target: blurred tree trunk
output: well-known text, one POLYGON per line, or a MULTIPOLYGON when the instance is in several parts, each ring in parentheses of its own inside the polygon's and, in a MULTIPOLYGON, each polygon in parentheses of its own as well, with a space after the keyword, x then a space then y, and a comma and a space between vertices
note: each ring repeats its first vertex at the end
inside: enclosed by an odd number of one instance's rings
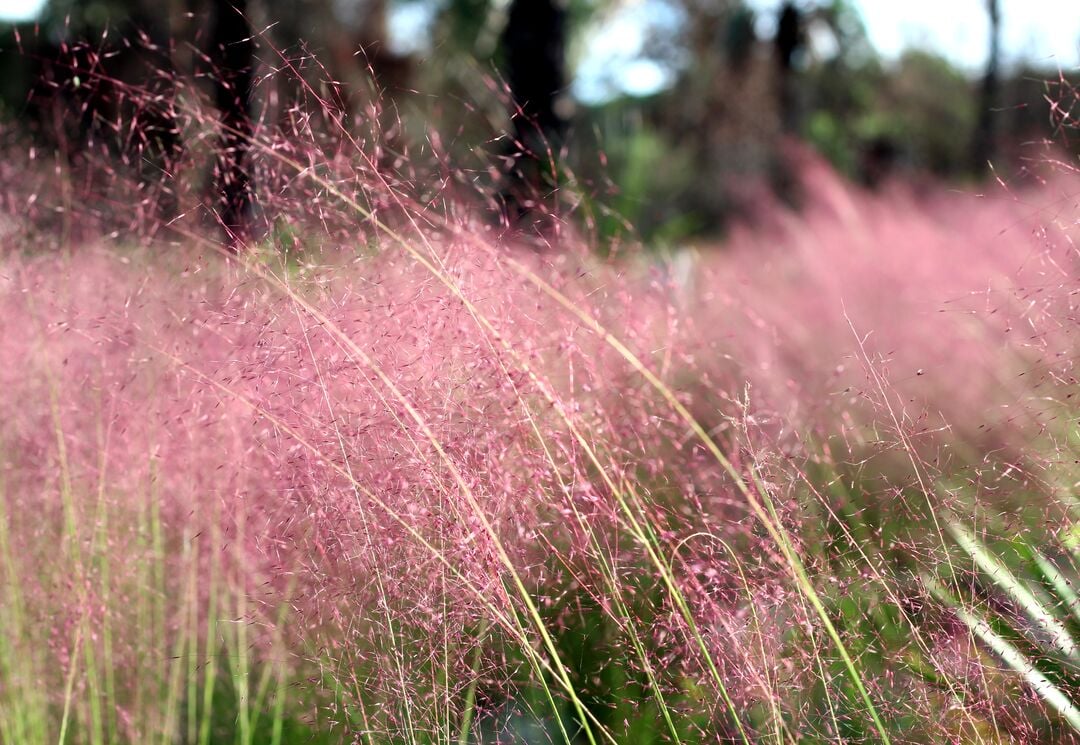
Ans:
POLYGON ((388 45, 388 4, 386 0, 354 0, 347 12, 338 8, 333 11, 337 23, 323 33, 329 47, 332 78, 341 83, 336 86, 335 99, 346 113, 369 130, 376 149, 374 160, 383 166, 389 166, 396 159, 393 151, 399 148, 402 134, 396 105, 409 88, 413 70, 409 57, 396 54, 388 45))
POLYGON ((512 0, 501 40, 507 80, 512 98, 514 142, 509 153, 514 162, 509 171, 505 195, 508 217, 513 223, 530 216, 542 222, 551 215, 552 200, 544 194, 554 189, 554 184, 545 184, 545 176, 555 177, 549 153, 557 153, 567 124, 559 105, 565 84, 565 55, 567 28, 567 9, 561 0, 512 0))
MULTIPOLYGON (((388 47, 388 0, 352 0, 348 2, 329 0, 309 0, 301 5, 293 0, 273 0, 274 19, 287 19, 281 29, 290 44, 298 40, 311 44, 314 50, 326 49, 327 54, 323 62, 336 88, 334 95, 345 110, 352 112, 358 106, 366 109, 377 103, 384 90, 394 91, 407 85, 409 69, 405 61, 388 47)), ((322 86, 329 82, 321 77, 317 82, 322 86)))
POLYGON ((167 0, 165 12, 144 0, 132 8, 130 22, 133 35, 142 36, 142 44, 134 46, 141 65, 124 78, 147 81, 143 93, 153 104, 140 106, 138 102, 132 102, 138 131, 142 133, 140 160, 141 179, 155 191, 158 214, 168 223, 180 213, 177 185, 170 177, 162 178, 162 174, 172 174, 184 151, 176 108, 177 83, 183 69, 176 58, 177 49, 185 47, 186 13, 191 4, 185 0, 167 0))
POLYGON ((996 128, 995 109, 998 104, 1000 85, 1001 21, 1000 0, 986 0, 986 6, 990 24, 990 42, 987 63, 981 86, 978 105, 978 118, 973 140, 972 165, 975 172, 981 174, 985 172, 995 154, 996 136, 996 128))
POLYGON ((253 129, 250 107, 253 89, 254 43, 248 17, 248 4, 246 0, 213 0, 211 7, 210 56, 215 68, 214 75, 215 102, 221 116, 222 132, 219 154, 214 176, 214 192, 217 203, 218 217, 223 228, 230 248, 235 251, 249 238, 252 201, 252 183, 249 158, 250 141, 253 129))
POLYGON ((798 130, 798 106, 797 85, 794 72, 795 59, 804 42, 802 14, 793 2, 785 2, 780 9, 775 40, 775 47, 778 70, 778 102, 779 114, 783 131, 790 134, 798 130))

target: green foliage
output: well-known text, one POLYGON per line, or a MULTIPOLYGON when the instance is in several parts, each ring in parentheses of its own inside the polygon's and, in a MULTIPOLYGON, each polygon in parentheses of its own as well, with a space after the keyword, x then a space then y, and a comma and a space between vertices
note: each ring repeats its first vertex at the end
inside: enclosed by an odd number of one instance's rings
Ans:
POLYGON ((808 71, 809 98, 815 103, 805 122, 804 135, 843 172, 851 176, 860 176, 868 166, 867 159, 885 150, 896 165, 949 177, 963 174, 967 168, 970 138, 975 126, 976 112, 972 81, 942 57, 926 51, 910 50, 890 69, 884 68, 875 59, 855 66, 836 59, 808 71))
POLYGON ((626 126, 618 123, 634 116, 621 102, 615 102, 589 116, 602 123, 597 129, 607 134, 599 145, 606 157, 606 173, 586 173, 591 183, 602 183, 605 176, 611 179, 612 193, 596 195, 595 203, 603 206, 597 217, 600 242, 605 245, 614 238, 635 237, 643 237, 651 246, 662 247, 674 245, 698 231, 703 220, 701 216, 680 207, 686 200, 687 192, 695 187, 695 170, 693 154, 690 148, 671 143, 662 132, 647 124, 626 126))

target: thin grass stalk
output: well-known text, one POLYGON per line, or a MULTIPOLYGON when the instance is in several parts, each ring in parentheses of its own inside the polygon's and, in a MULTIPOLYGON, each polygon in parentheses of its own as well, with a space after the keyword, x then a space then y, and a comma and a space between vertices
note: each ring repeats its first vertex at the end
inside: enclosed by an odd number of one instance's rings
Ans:
POLYGON ((967 553, 993 584, 1014 601, 1032 621, 1049 635, 1058 651, 1070 658, 1077 657, 1077 646, 1069 631, 1045 606, 1025 584, 1018 580, 1005 564, 996 558, 978 538, 959 522, 952 522, 947 527, 950 534, 961 548, 967 553))
POLYGON ((1066 721, 1075 733, 1080 734, 1080 710, 1069 697, 1059 687, 1046 677, 1024 653, 995 631, 985 619, 971 612, 945 590, 938 582, 928 575, 923 575, 922 580, 934 596, 953 611, 957 616, 977 637, 1022 678, 1037 695, 1066 721))

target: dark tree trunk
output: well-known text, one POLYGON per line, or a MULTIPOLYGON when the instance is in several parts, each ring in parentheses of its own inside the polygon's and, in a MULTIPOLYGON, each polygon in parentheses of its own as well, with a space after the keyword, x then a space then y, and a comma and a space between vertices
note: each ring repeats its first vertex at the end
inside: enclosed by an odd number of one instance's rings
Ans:
POLYGON ((550 199, 544 195, 554 190, 554 184, 545 184, 545 175, 554 178, 548 153, 557 153, 565 130, 566 122, 559 110, 559 100, 565 85, 565 58, 567 13, 564 2, 557 0, 512 0, 501 42, 505 61, 505 71, 513 101, 513 123, 515 140, 509 153, 513 161, 504 193, 509 220, 516 222, 531 215, 542 220, 550 214, 550 199))
POLYGON ((974 171, 981 174, 985 172, 995 154, 996 130, 995 108, 998 104, 998 98, 1000 86, 1000 51, 1001 19, 1000 0, 985 0, 990 23, 990 43, 986 69, 983 77, 978 104, 978 118, 973 140, 972 163, 974 171))
POLYGON ((132 79, 147 81, 144 92, 152 104, 140 106, 138 101, 126 102, 133 105, 133 116, 138 123, 135 129, 141 133, 139 148, 140 176, 143 183, 151 184, 156 195, 158 213, 164 222, 170 222, 180 214, 176 185, 168 175, 173 173, 184 152, 176 107, 177 84, 179 73, 174 56, 175 45, 184 41, 177 24, 182 15, 169 2, 166 13, 156 12, 144 2, 137 5, 131 14, 132 31, 145 35, 143 45, 138 47, 139 64, 132 79))
POLYGON ((784 2, 779 15, 775 40, 775 48, 778 71, 778 105, 781 124, 785 133, 794 133, 798 128, 798 99, 796 82, 794 72, 796 56, 803 44, 804 39, 802 14, 793 2, 784 2))
POLYGON ((214 178, 214 191, 219 220, 225 231, 229 247, 235 251, 249 239, 252 201, 252 181, 249 158, 250 142, 253 129, 250 106, 253 86, 254 41, 247 16, 248 6, 246 0, 213 0, 210 39, 210 57, 214 64, 215 102, 221 115, 222 134, 214 178))

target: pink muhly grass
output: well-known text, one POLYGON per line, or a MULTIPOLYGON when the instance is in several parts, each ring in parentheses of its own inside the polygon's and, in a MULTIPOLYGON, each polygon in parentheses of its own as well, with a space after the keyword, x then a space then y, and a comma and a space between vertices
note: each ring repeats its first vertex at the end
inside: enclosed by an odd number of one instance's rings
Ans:
MULTIPOLYGON (((1065 484, 1075 483, 1069 425, 1074 221, 1046 212, 1076 181, 1070 175, 982 201, 954 194, 859 193, 810 157, 799 165, 809 198, 800 216, 770 207, 771 233, 737 230, 722 251, 689 259, 692 282, 645 254, 603 263, 564 225, 545 254, 527 253, 476 217, 463 174, 434 159, 441 179, 426 180, 422 154, 387 157, 379 132, 356 134, 314 89, 255 124, 252 144, 258 212, 269 237, 238 257, 221 250, 196 202, 202 155, 217 125, 195 91, 164 100, 117 88, 148 108, 170 105, 188 145, 156 192, 107 151, 11 191, 26 213, 12 231, 24 240, 63 241, 60 252, 5 256, 0 274, 1 357, 19 362, 0 368, 0 553, 7 598, 0 659, 3 738, 103 742, 160 737, 207 743, 219 733, 218 705, 241 742, 283 737, 286 719, 372 741, 488 741, 529 731, 551 741, 627 742, 634 736, 680 741, 953 741, 1007 733, 1035 743, 1055 714, 1023 678, 1004 674, 965 619, 964 590, 980 580, 948 526, 975 517, 988 534, 1009 528, 1075 545, 1065 484), (1041 512, 1050 524, 1032 528, 1030 512, 1041 512), (161 216, 164 189, 176 214, 161 216)), ((1019 628, 1023 615, 1014 590, 994 605, 1019 628)))

